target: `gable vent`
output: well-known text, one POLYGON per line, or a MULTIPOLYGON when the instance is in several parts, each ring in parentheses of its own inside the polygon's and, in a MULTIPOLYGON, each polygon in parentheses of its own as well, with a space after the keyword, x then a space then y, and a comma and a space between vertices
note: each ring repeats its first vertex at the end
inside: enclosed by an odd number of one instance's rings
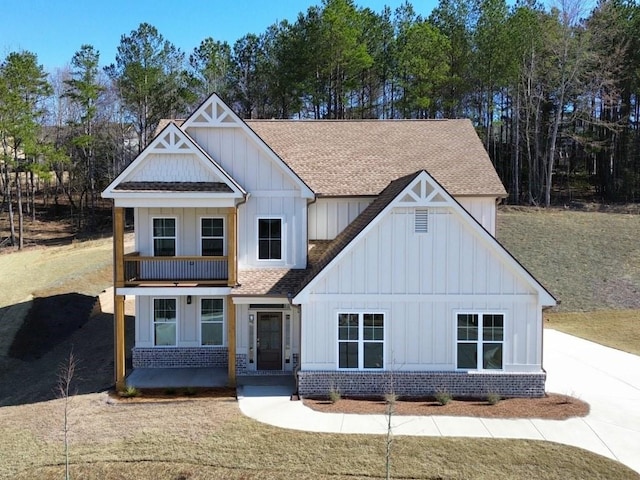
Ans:
POLYGON ((428 209, 415 209, 415 218, 414 229, 415 233, 428 233, 428 226, 429 228, 428 222, 429 214, 428 209))

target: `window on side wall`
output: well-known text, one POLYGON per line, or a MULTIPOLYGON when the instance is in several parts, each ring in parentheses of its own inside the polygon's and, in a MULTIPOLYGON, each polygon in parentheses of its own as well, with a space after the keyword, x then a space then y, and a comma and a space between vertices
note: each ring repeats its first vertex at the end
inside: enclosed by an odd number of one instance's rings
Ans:
POLYGON ((154 345, 159 346, 176 346, 177 318, 177 299, 173 298, 157 298, 153 300, 153 315, 154 337, 154 345))
POLYGON ((176 218, 153 218, 153 256, 176 256, 176 218))
POLYGON ((384 313, 369 313, 363 312, 361 313, 338 313, 338 367, 342 369, 384 369, 384 313))
POLYGON ((223 218, 201 218, 201 256, 224 256, 224 222, 223 218))
POLYGON ((210 346, 219 346, 223 345, 224 331, 223 327, 224 321, 224 303, 222 298, 202 298, 200 304, 201 332, 201 345, 210 346))
POLYGON ((504 320, 504 315, 495 313, 469 313, 457 313, 457 368, 473 370, 499 370, 503 368, 504 320))
POLYGON ((258 259, 263 260, 282 260, 282 219, 278 218, 258 218, 258 259))

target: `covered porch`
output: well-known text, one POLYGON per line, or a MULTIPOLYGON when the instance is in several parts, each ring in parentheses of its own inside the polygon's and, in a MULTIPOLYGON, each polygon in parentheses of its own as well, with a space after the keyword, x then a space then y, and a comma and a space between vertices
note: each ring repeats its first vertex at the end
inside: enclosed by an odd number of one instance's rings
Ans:
MULTIPOLYGON (((158 388, 168 389, 175 388, 220 388, 229 386, 228 370, 224 368, 194 367, 186 367, 184 368, 136 368, 125 378, 125 385, 139 389, 158 388)), ((240 375, 235 378, 237 387, 248 386, 274 386, 290 388, 292 393, 296 390, 296 378, 292 372, 282 372, 277 374, 263 375, 240 375)))

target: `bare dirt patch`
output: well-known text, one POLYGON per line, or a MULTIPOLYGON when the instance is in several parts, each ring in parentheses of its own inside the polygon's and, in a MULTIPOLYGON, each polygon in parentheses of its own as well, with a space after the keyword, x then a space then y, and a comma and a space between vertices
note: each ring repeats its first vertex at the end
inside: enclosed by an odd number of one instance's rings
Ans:
MULTIPOLYGON (((394 415, 405 415, 428 416, 434 415, 479 417, 488 418, 532 418, 562 420, 573 417, 583 417, 589 413, 589 405, 581 400, 565 395, 549 394, 542 398, 517 398, 503 399, 491 406, 485 399, 451 400, 446 405, 442 405, 432 398, 418 399, 400 399, 395 402, 394 409, 394 415)), ((382 399, 365 399, 343 398, 334 403, 326 399, 304 399, 304 404, 317 411, 332 413, 380 414, 387 414, 388 404, 382 399)))

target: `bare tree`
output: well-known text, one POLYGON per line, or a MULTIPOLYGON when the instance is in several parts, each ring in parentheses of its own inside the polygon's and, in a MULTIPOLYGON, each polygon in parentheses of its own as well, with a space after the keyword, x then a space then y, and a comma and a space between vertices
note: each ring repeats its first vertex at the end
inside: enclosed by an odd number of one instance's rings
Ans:
POLYGON ((69 461, 69 437, 70 425, 69 418, 71 398, 77 393, 72 389, 72 385, 77 365, 77 361, 72 349, 66 360, 59 365, 58 371, 57 394, 58 398, 63 399, 63 428, 64 446, 65 468, 65 480, 70 480, 69 461))

